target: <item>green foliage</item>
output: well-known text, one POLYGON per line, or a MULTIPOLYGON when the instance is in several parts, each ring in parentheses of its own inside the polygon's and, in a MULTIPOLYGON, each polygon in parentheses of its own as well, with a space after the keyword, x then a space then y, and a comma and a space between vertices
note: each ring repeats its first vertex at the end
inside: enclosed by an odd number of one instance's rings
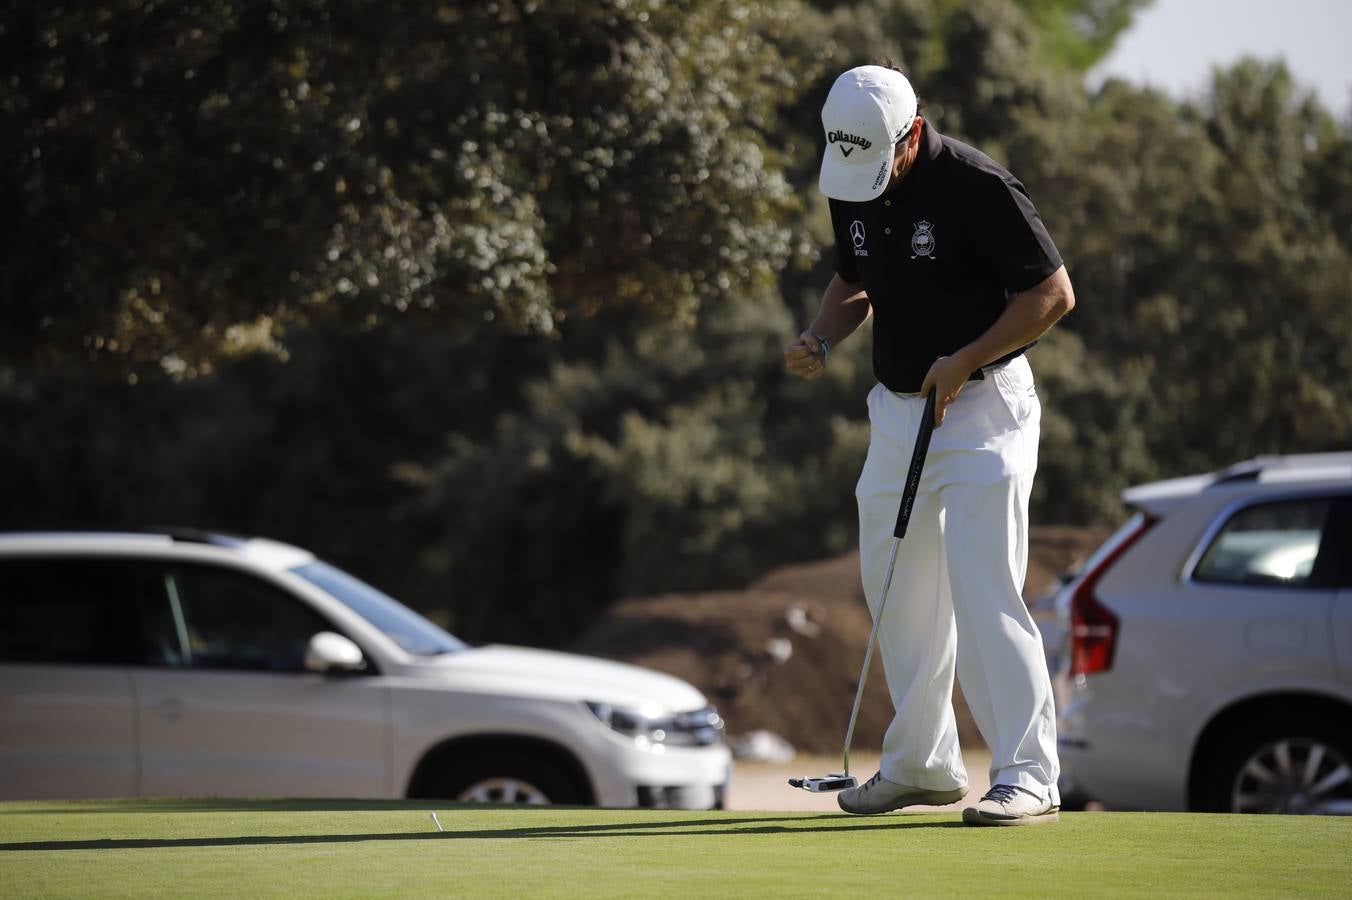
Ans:
POLYGON ((1133 16, 1141 9, 1150 5, 1154 0, 1015 0, 1037 25, 1044 45, 1050 52, 1051 61, 1063 67, 1085 72, 1107 55, 1117 38, 1131 23, 1133 16))
POLYGON ((448 421, 482 430, 520 396, 511 379, 540 368, 539 353, 521 339, 504 337, 474 343, 409 328, 349 334, 325 328, 294 337, 289 362, 261 354, 223 365, 216 376, 172 383, 162 379, 136 385, 69 375, 0 379, 0 426, 8 437, 0 446, 0 528, 115 526, 125 524, 176 525, 273 536, 312 548, 424 608, 447 610, 437 595, 446 585, 423 581, 406 549, 421 544, 424 527, 413 508, 419 492, 394 476, 398 463, 441 453, 448 421))
POLYGON ((1032 501, 1036 521, 1045 523, 1086 522, 1117 524, 1121 509, 1119 495, 1122 488, 1160 477, 1160 469, 1150 449, 1154 435, 1140 424, 1153 418, 1148 362, 1141 360, 1122 361, 1120 367, 1107 365, 1072 330, 1060 329, 1052 331, 1029 355, 1037 377, 1043 409, 1038 471, 1032 501))
MULTIPOLYGON (((1054 232, 1058 233, 1082 302, 1065 327, 1076 332, 1123 381, 1146 392, 1133 404, 1136 428, 1145 434, 1151 468, 1127 470, 1133 475, 1190 473, 1261 453, 1335 449, 1352 441, 1352 413, 1342 401, 1352 384, 1347 335, 1352 333, 1352 252, 1348 231, 1338 229, 1338 197, 1320 190, 1334 174, 1326 168, 1352 141, 1311 98, 1297 95, 1284 68, 1247 62, 1217 76, 1210 98, 1200 106, 1179 107, 1158 94, 1107 84, 1081 127, 1024 137, 1014 150, 1054 232), (1072 170, 1049 162, 1051 144, 1065 141, 1082 164, 1072 170)), ((1114 492, 1129 481, 1117 477, 1106 485, 1114 492)))
POLYGON ((421 310, 454 327, 548 334, 568 316, 633 305, 658 318, 691 319, 712 297, 767 287, 788 248, 784 221, 794 202, 760 135, 773 130, 774 105, 791 84, 763 36, 758 6, 737 0, 333 4, 324 0, 209 0, 191 6, 110 0, 77 8, 35 7, 11 17, 0 34, 0 159, 6 160, 6 208, 22 218, 0 286, 7 298, 0 330, 4 357, 38 364, 89 356, 132 371, 161 367, 172 374, 205 373, 220 357, 273 342, 281 325, 326 313, 354 325, 421 310))
POLYGON ((446 621, 468 639, 559 643, 619 595, 739 584, 774 563, 842 551, 855 543, 853 487, 869 436, 864 397, 872 382, 867 330, 834 349, 826 378, 805 384, 782 373, 781 348, 810 320, 830 271, 827 207, 816 190, 821 102, 839 70, 890 56, 910 72, 937 127, 1000 158, 1026 183, 1067 261, 1079 301, 1074 313, 1031 353, 1045 402, 1035 522, 1113 523, 1125 485, 1220 466, 1255 453, 1331 449, 1352 443, 1352 129, 1336 122, 1278 66, 1249 61, 1217 74, 1211 94, 1192 105, 1113 81, 1091 96, 1081 79, 1142 4, 1136 0, 772 0, 593 0, 337 4, 327 0, 174 4, 108 0, 75 6, 30 6, 0 18, 0 196, 8 252, 0 282, 0 527, 169 522, 269 535, 306 545, 446 621))

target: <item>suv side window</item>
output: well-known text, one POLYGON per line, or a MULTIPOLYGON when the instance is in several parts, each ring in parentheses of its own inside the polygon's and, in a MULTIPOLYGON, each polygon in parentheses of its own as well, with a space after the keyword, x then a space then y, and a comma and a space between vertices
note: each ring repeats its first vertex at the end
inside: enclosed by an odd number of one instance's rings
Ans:
POLYGON ((167 599, 161 614, 148 624, 158 643, 171 649, 161 654, 161 661, 173 666, 278 672, 305 672, 304 660, 310 638, 318 632, 336 630, 323 616, 286 592, 246 573, 208 566, 172 566, 164 577, 167 599))
POLYGON ((1333 502, 1328 498, 1305 498, 1257 504, 1236 511, 1217 533, 1193 572, 1193 580, 1211 583, 1299 587, 1325 586, 1327 580, 1323 575, 1329 568, 1324 562, 1331 552, 1320 553, 1333 502))
POLYGON ((105 665, 128 665, 140 663, 144 658, 137 613, 139 604, 152 600, 158 588, 153 571, 133 561, 37 557, 25 559, 0 559, 0 662, 105 665))

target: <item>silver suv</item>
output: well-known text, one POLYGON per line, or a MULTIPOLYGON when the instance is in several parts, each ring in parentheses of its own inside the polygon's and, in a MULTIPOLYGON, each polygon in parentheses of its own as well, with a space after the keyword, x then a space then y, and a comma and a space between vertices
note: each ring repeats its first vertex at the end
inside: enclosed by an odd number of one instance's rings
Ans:
POLYGON ((396 601, 301 549, 276 542, 211 534, 0 534, 0 799, 126 796, 424 797, 476 801, 708 808, 721 806, 731 766, 720 716, 689 683, 653 671, 575 655, 501 646, 470 647, 396 601))
POLYGON ((1352 814, 1352 453, 1257 458, 1219 472, 1134 487, 1122 495, 1134 515, 1092 555, 1055 598, 1069 645, 1057 655, 1063 795, 1098 800, 1113 808, 1352 814))

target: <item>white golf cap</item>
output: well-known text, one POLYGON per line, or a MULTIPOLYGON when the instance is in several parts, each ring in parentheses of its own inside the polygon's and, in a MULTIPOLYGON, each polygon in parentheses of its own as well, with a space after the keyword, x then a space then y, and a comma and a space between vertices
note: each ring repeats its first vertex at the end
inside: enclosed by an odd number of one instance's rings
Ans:
POLYGON ((896 142, 909 131, 917 115, 917 98, 909 81, 902 73, 882 66, 866 65, 848 70, 837 78, 822 109, 822 120, 826 136, 826 145, 819 178, 820 190, 830 198, 858 202, 874 199, 887 187, 896 142))

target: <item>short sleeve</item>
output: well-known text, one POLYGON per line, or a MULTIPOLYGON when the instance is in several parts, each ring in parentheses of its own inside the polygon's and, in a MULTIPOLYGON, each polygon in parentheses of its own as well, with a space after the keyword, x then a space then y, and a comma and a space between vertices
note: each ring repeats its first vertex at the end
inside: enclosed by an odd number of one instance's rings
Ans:
POLYGON ((1062 266, 1062 259, 1030 197, 1021 183, 1011 175, 1000 176, 994 173, 982 173, 973 183, 969 221, 975 245, 994 269, 1006 290, 1016 293, 1030 289, 1045 280, 1062 266))
POLYGON ((844 281, 853 284, 861 283, 862 279, 858 269, 857 260, 853 250, 853 243, 848 228, 848 218, 836 200, 830 200, 830 210, 834 240, 833 261, 836 274, 844 281))

